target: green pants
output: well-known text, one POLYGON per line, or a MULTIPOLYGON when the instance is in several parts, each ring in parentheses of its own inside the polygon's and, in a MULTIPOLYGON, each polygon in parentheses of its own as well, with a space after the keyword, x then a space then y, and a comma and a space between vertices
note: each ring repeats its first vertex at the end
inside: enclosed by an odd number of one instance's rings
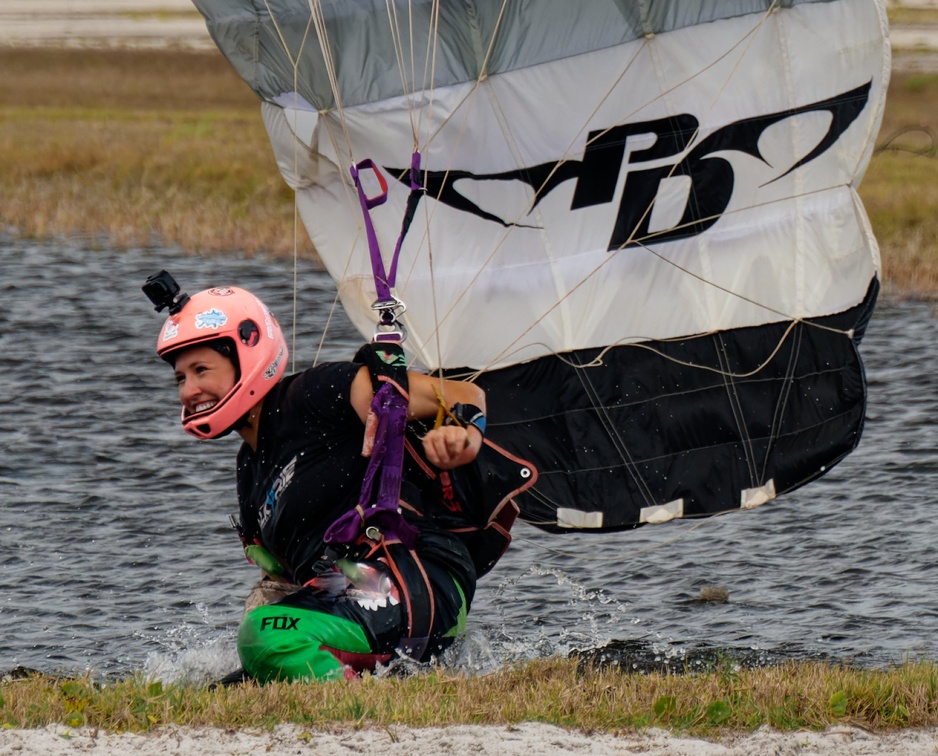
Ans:
POLYGON ((447 572, 429 563, 424 569, 428 578, 423 587, 429 586, 429 602, 412 600, 411 595, 393 584, 390 591, 376 592, 350 587, 337 593, 314 587, 305 587, 273 604, 254 608, 245 617, 238 632, 238 649, 245 672, 260 682, 275 680, 324 680, 352 676, 388 662, 403 653, 418 661, 424 661, 445 649, 464 628, 468 605, 463 589, 447 572), (427 636, 415 640, 407 636, 414 623, 408 621, 408 613, 428 612, 432 615, 423 626, 428 630, 427 636))

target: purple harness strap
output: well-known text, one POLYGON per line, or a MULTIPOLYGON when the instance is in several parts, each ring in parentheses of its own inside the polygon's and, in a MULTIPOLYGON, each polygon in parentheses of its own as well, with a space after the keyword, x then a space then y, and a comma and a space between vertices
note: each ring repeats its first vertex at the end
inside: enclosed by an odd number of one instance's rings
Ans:
POLYGON ((416 208, 416 203, 424 190, 418 180, 421 158, 419 151, 415 151, 412 155, 410 174, 410 187, 411 191, 401 229, 392 259, 389 274, 385 270, 384 263, 374 227, 369 211, 387 201, 388 184, 383 175, 371 159, 366 159, 350 166, 350 172, 358 194, 364 220, 378 302, 388 302, 394 300, 390 290, 395 284, 398 261, 403 240, 408 230, 416 208), (382 191, 374 197, 368 197, 361 182, 360 171, 370 169, 376 176, 382 191))
MULTIPOLYGON (((370 449, 370 457, 357 506, 336 520, 326 531, 325 542, 329 544, 354 544, 362 534, 372 540, 399 541, 411 550, 416 543, 417 530, 405 521, 399 507, 404 450, 404 439, 409 401, 404 390, 392 380, 387 380, 375 393, 369 416, 369 426, 376 422, 373 444, 370 449), (374 491, 375 477, 381 472, 377 495, 374 491)), ((386 273, 370 210, 384 203, 387 198, 387 182, 372 160, 367 159, 351 166, 350 170, 361 204, 378 300, 373 307, 381 311, 379 329, 372 344, 395 344, 399 350, 401 336, 396 327, 395 309, 402 304, 390 292, 395 282, 398 258, 403 241, 411 222, 422 188, 417 180, 421 161, 419 151, 412 154, 410 177, 411 193, 392 261, 390 275, 386 273), (381 194, 368 198, 361 181, 360 170, 373 170, 381 187, 381 194)), ((383 377, 388 378, 394 375, 389 366, 383 377)), ((401 379, 406 385, 406 371, 401 379)), ((376 372, 369 362, 374 379, 376 372)))
POLYGON ((337 519, 326 531, 324 541, 330 544, 353 544, 363 534, 376 541, 383 537, 388 541, 399 541, 409 549, 416 545, 417 530, 404 520, 399 505, 404 449, 404 437, 408 400, 393 382, 387 381, 375 395, 371 408, 377 420, 374 442, 357 506, 337 519), (376 498, 374 494, 375 478, 380 471, 380 480, 376 498), (375 528, 378 533, 370 533, 370 528, 375 528))

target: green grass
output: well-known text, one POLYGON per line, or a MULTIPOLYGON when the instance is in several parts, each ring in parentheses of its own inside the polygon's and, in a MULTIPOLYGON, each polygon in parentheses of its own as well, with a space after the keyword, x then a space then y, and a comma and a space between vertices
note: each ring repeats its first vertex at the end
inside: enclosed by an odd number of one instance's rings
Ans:
POLYGON ((900 0, 895 4, 891 4, 887 9, 887 15, 890 26, 896 26, 900 25, 909 26, 926 26, 935 27, 938 23, 938 8, 918 7, 904 7, 900 0))
MULTIPOLYGON (((194 252, 242 251, 292 255, 294 247, 294 211, 292 193, 279 176, 260 115, 257 99, 217 53, 109 50, 96 51, 0 49, 0 112, 0 223, 23 235, 37 238, 81 235, 119 247, 149 244, 175 245, 194 252)), ((300 254, 312 255, 312 246, 301 229, 298 240, 300 254)))
POLYGON ((894 75, 888 92, 886 110, 875 153, 859 191, 882 249, 885 292, 895 297, 911 297, 934 299, 938 294, 938 214, 934 210, 938 205, 938 75, 930 74, 894 75))
POLYGON ((852 725, 875 731, 938 725, 938 668, 928 663, 911 663, 893 669, 861 670, 822 663, 791 663, 760 669, 738 669, 727 663, 705 672, 685 675, 623 673, 614 668, 583 667, 574 660, 554 659, 510 667, 487 675, 468 677, 437 671, 400 678, 373 678, 335 683, 248 685, 214 689, 169 685, 138 678, 100 684, 87 679, 52 679, 41 675, 0 683, 0 727, 34 728, 56 723, 69 727, 87 726, 114 732, 145 731, 162 725, 267 728, 284 722, 317 729, 403 725, 418 727, 468 724, 511 725, 523 722, 539 722, 590 732, 620 732, 656 726, 706 737, 729 731, 751 731, 765 724, 781 731, 819 730, 836 725, 852 725))

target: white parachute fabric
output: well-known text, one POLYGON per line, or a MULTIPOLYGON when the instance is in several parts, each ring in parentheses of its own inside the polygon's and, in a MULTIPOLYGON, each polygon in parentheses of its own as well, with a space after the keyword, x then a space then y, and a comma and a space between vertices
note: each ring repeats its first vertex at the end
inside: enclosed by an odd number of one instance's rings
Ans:
POLYGON ((884 8, 873 0, 790 3, 588 2, 570 3, 443 2, 435 33, 429 3, 392 3, 406 39, 393 39, 394 19, 383 2, 254 2, 226 19, 219 3, 197 0, 219 45, 265 101, 264 115, 281 170, 297 194, 298 211, 354 322, 366 337, 373 333, 375 290, 360 209, 349 176, 350 163, 370 157, 389 178, 388 201, 371 213, 386 260, 395 247, 409 192, 406 173, 415 144, 421 151, 426 193, 402 246, 396 293, 407 305, 408 348, 424 366, 490 369, 572 350, 672 338, 836 313, 860 302, 879 269, 878 250, 855 190, 871 155, 890 71, 884 8), (327 41, 321 49, 310 7, 322 10, 327 41), (284 63, 283 46, 297 62, 295 71, 284 63), (335 85, 325 73, 326 61, 335 65, 335 85))

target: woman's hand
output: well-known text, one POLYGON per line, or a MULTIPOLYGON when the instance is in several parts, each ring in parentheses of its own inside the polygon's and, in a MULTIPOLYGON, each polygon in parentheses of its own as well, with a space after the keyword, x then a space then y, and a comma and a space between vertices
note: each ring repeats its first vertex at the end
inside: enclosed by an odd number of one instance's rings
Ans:
POLYGON ((476 458, 482 443, 482 434, 473 425, 466 428, 454 425, 444 425, 429 431, 422 439, 424 451, 428 460, 438 468, 448 470, 470 463, 476 458))

